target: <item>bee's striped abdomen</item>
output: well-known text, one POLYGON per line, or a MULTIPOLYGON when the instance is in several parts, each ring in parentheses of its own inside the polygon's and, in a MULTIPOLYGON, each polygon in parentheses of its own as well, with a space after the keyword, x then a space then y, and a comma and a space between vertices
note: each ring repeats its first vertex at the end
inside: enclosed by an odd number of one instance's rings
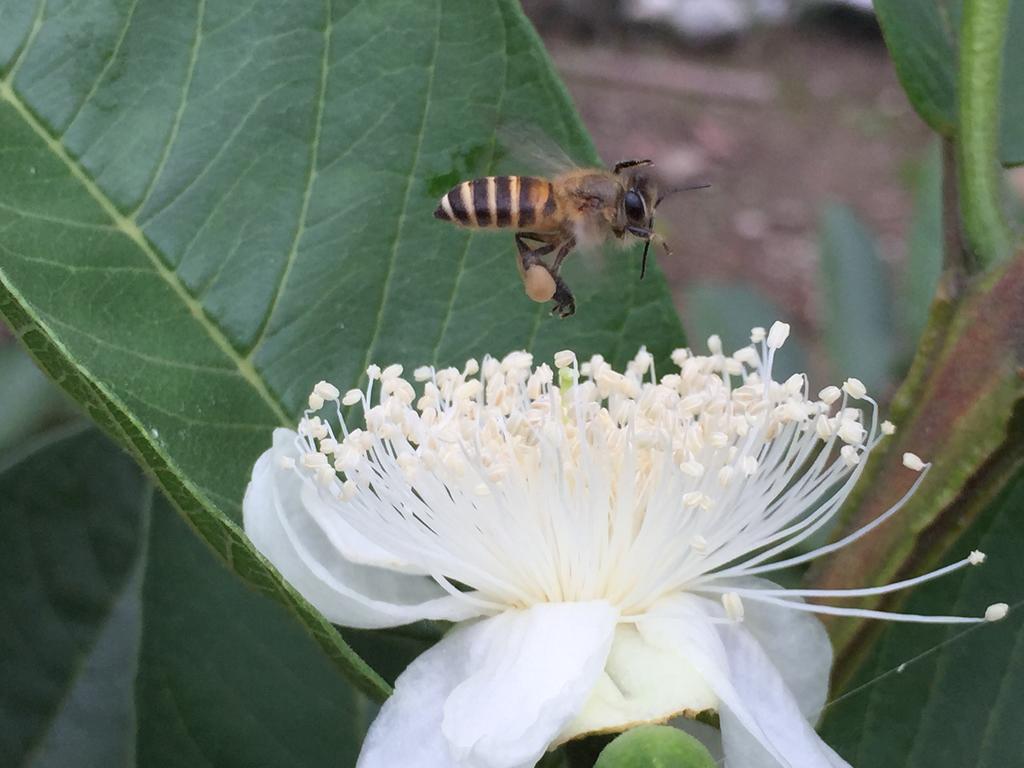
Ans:
POLYGON ((519 176, 490 176, 460 183, 443 196, 434 214, 436 218, 452 221, 462 226, 477 228, 499 227, 528 228, 553 214, 556 209, 553 186, 547 180, 533 177, 519 176))

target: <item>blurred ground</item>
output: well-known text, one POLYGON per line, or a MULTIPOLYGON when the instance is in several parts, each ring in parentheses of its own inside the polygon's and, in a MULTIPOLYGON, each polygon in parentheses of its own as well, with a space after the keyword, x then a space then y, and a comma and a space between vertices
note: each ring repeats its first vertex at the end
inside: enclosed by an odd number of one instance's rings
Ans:
POLYGON ((911 181, 933 137, 904 98, 878 29, 868 17, 832 12, 773 28, 754 29, 737 38, 703 48, 686 47, 653 29, 585 28, 557 14, 546 0, 525 3, 606 162, 632 156, 653 157, 671 185, 710 182, 713 189, 685 193, 667 201, 659 211, 659 226, 670 239, 675 257, 661 260, 684 318, 688 318, 684 295, 691 284, 709 278, 753 283, 781 308, 813 347, 820 332, 817 219, 825 202, 838 200, 851 206, 875 234, 894 279, 900 278, 912 205, 911 181))

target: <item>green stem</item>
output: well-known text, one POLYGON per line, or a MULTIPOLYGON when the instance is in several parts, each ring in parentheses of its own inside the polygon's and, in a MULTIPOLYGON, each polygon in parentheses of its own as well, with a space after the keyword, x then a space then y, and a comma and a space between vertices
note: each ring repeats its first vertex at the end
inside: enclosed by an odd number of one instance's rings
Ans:
POLYGON ((1000 167, 998 154, 1000 89, 1009 0, 965 0, 962 19, 958 79, 958 129, 960 200, 965 234, 976 258, 975 270, 1007 258, 1012 248, 1012 235, 1002 213, 1000 167))

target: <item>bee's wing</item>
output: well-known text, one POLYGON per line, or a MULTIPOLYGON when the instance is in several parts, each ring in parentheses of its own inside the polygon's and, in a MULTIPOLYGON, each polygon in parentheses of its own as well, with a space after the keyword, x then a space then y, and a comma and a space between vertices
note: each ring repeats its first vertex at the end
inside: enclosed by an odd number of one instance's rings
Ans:
POLYGON ((593 164, 578 161, 571 157, 560 144, 538 125, 529 123, 514 122, 500 125, 496 130, 498 151, 498 166, 501 172, 522 175, 554 176, 576 168, 593 164))

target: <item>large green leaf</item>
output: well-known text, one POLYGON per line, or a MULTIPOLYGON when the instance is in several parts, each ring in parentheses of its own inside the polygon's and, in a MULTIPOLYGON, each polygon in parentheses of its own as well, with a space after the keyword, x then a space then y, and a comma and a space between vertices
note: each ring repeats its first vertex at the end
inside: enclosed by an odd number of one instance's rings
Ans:
POLYGON ((201 543, 122 452, 92 430, 61 438, 0 471, 0 563, 0 608, 5 621, 0 628, 0 764, 44 767, 133 765, 162 768, 193 766, 333 766, 353 764, 372 704, 355 692, 282 606, 251 591, 201 543))
POLYGON ((969 629, 928 625, 889 625, 845 697, 828 709, 823 729, 825 738, 855 766, 904 766, 908 768, 949 768, 1019 765, 1024 751, 1024 732, 1020 727, 1020 714, 1024 704, 1024 611, 1024 560, 1019 556, 1024 543, 1024 472, 1018 472, 1016 479, 950 550, 951 560, 977 547, 989 556, 985 564, 918 588, 905 607, 908 612, 977 615, 995 600, 1017 603, 1007 619, 995 625, 982 625, 969 629))
POLYGON ((636 281, 636 253, 618 254, 598 270, 577 259, 567 265, 567 277, 578 293, 578 316, 560 322, 522 295, 510 234, 469 234, 431 217, 438 196, 453 179, 485 173, 496 158, 495 126, 510 120, 537 123, 576 155, 594 154, 532 29, 513 0, 336 0, 332 2, 101 0, 71 2, 0 0, 0 289, 0 310, 41 364, 136 454, 215 549, 245 578, 292 605, 329 653, 370 691, 387 690, 313 610, 279 581, 238 531, 240 504, 250 465, 269 443, 272 427, 293 424, 313 383, 324 377, 344 387, 357 383, 368 361, 454 363, 474 355, 526 347, 544 357, 565 346, 621 361, 644 342, 662 357, 682 337, 664 282, 658 274, 636 281))
MULTIPOLYGON (((958 43, 963 0, 875 0, 874 6, 901 82, 916 110, 933 129, 946 136, 954 136, 956 121, 956 74, 958 43)), ((1024 164, 1024 0, 1010 0, 1009 27, 1005 43, 1001 107, 1001 159, 1005 165, 1024 164)))

